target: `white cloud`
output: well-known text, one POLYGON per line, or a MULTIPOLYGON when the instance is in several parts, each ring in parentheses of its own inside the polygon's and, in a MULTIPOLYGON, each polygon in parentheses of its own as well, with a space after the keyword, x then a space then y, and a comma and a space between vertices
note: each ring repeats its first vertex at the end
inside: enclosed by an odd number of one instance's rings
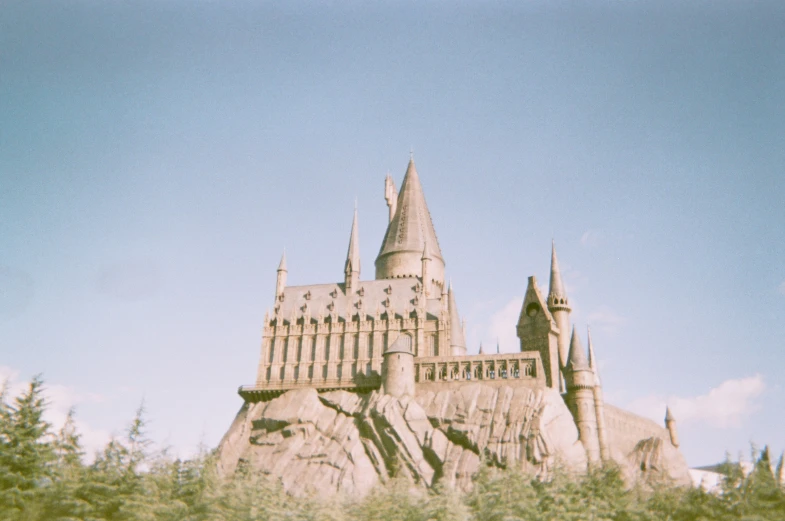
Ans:
POLYGON ((619 331, 625 320, 623 317, 618 314, 608 306, 601 306, 601 307, 590 313, 587 318, 589 325, 596 330, 604 332, 611 336, 615 336, 619 331))
MULTIPOLYGON (((48 404, 43 419, 52 425, 52 431, 57 432, 65 422, 69 410, 83 403, 99 403, 107 401, 103 396, 93 393, 80 392, 74 387, 48 383, 45 382, 43 395, 48 404)), ((96 429, 80 419, 77 410, 74 421, 77 431, 81 436, 81 443, 87 460, 91 460, 96 451, 102 450, 110 438, 110 433, 101 429, 96 429)), ((6 383, 7 387, 6 401, 11 401, 28 387, 29 382, 19 379, 20 371, 6 366, 0 366, 0 384, 6 383)))
POLYGON ((750 377, 726 380, 716 387, 711 389, 705 394, 692 397, 680 397, 676 396, 666 397, 655 395, 639 398, 628 405, 631 410, 659 422, 663 420, 667 404, 678 422, 689 423, 703 423, 719 428, 739 427, 747 417, 761 409, 759 398, 767 388, 762 375, 756 375, 750 377))
POLYGON ((520 345, 517 335, 516 328, 523 301, 523 297, 513 297, 504 307, 493 314, 488 321, 487 334, 483 336, 486 340, 483 342, 487 352, 495 351, 497 339, 499 343, 501 352, 516 352, 520 350, 520 345))
POLYGON ((584 232, 581 237, 580 242, 582 246, 590 248, 599 246, 603 241, 604 236, 603 236, 602 232, 598 230, 591 229, 584 232))

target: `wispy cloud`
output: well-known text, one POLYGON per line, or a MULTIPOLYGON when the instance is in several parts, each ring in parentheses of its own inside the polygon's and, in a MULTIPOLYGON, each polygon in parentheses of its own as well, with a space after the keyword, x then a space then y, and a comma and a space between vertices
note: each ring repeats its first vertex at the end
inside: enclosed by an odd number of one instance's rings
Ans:
MULTIPOLYGON (((99 394, 82 392, 73 387, 49 383, 45 383, 43 395, 48 405, 44 415, 44 420, 50 423, 54 432, 60 429, 64 423, 70 410, 80 404, 89 403, 101 403, 107 400, 99 394)), ((96 429, 79 419, 78 410, 74 421, 77 431, 81 436, 81 442, 86 458, 91 459, 95 453, 103 448, 110 439, 110 433, 101 429, 96 429)), ((27 388, 29 382, 19 378, 21 372, 6 366, 0 366, 0 384, 6 383, 6 400, 12 400, 27 388)))
POLYGON ((495 350, 497 338, 502 352, 515 352, 519 350, 520 343, 517 337, 516 327, 523 302, 523 297, 513 297, 506 305, 491 316, 488 322, 487 332, 485 336, 484 334, 486 350, 495 350))
POLYGON ((711 389, 705 394, 692 397, 664 396, 652 395, 635 400, 628 405, 631 410, 659 422, 663 420, 666 404, 679 422, 703 423, 719 428, 740 427, 744 420, 759 410, 761 406, 759 399, 766 389, 766 384, 761 374, 750 377, 726 380, 716 387, 711 389))
POLYGON ((600 245, 603 241, 604 237, 603 233, 599 230, 593 229, 589 229, 582 234, 580 241, 581 245, 588 248, 596 247, 600 245))
POLYGON ((590 313, 587 318, 590 326, 611 336, 615 336, 620 330, 625 321, 625 319, 608 306, 601 306, 601 307, 590 313))

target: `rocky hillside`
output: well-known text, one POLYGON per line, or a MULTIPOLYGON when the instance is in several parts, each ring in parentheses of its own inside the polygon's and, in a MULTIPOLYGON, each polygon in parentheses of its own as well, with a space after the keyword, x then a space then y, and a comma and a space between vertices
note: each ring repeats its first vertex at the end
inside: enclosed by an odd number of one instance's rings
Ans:
MULTIPOLYGON (((544 477, 558 464, 578 472, 586 469, 586 457, 571 415, 559 394, 553 390, 489 386, 475 383, 436 392, 422 392, 415 397, 398 399, 375 392, 365 395, 339 391, 318 394, 314 388, 290 391, 271 401, 244 405, 219 446, 219 466, 223 474, 232 474, 239 464, 280 478, 287 492, 298 495, 314 492, 324 495, 340 492, 360 496, 391 476, 404 474, 421 485, 432 486, 438 481, 463 490, 471 489, 471 478, 483 460, 497 466, 518 466, 544 477)), ((641 442, 631 453, 617 455, 633 474, 649 469, 660 470, 680 458, 679 452, 657 439, 641 442)))

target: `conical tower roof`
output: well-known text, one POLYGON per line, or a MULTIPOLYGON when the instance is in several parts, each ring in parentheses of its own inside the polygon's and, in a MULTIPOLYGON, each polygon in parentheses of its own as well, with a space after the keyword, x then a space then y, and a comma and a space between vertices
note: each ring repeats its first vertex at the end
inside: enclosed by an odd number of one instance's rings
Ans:
POLYGON ((357 208, 355 207, 353 220, 351 229, 349 245, 344 269, 345 273, 357 272, 359 275, 360 269, 360 255, 359 248, 358 225, 358 215, 357 208))
POLYGON ((277 270, 278 271, 287 271, 286 254, 285 248, 284 250, 277 270))
POLYGON ((553 300, 553 296, 562 299, 566 302, 567 297, 561 275, 557 256, 555 248, 555 244, 552 240, 552 251, 551 264, 550 279, 548 300, 550 305, 553 300))
POLYGON ((426 244, 428 244, 429 254, 438 266, 433 265, 433 278, 442 281, 444 262, 431 217, 415 165, 414 160, 410 159, 398 196, 395 214, 388 226, 376 263, 376 279, 421 276, 421 261, 426 244))
POLYGON ((587 327, 587 336, 588 350, 589 354, 588 363, 590 368, 594 374, 594 379, 595 385, 599 386, 601 383, 599 375, 598 365, 596 360, 596 356, 594 352, 590 329, 591 328, 587 327))
POLYGON ((567 364, 567 369, 574 371, 591 369, 588 363, 585 352, 577 333, 574 328, 573 328, 567 364))
POLYGON ((675 421, 675 419, 670 410, 669 406, 666 406, 665 422, 675 421))
POLYGON ((450 342, 451 350, 454 348, 466 349, 465 337, 457 307, 451 282, 448 288, 448 308, 450 320, 450 342))

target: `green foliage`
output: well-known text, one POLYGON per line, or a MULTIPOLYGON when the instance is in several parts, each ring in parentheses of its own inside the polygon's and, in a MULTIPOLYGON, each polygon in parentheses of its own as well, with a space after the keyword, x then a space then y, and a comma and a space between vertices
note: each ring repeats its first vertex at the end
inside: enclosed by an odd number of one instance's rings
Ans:
POLYGON ((549 521, 555 519, 573 521, 785 521, 785 490, 781 481, 783 459, 774 467, 767 447, 759 453, 753 447, 754 467, 748 474, 729 458, 721 467, 725 477, 718 492, 659 483, 642 488, 626 486, 620 469, 613 465, 593 468, 584 475, 576 476, 555 470, 546 482, 517 469, 499 470, 484 464, 475 479, 472 492, 463 494, 439 482, 430 491, 414 485, 403 475, 395 477, 363 498, 353 499, 340 496, 293 498, 287 495, 279 481, 255 473, 243 465, 230 480, 218 476, 216 455, 205 450, 187 460, 172 458, 164 451, 155 452, 146 432, 144 408, 140 407, 123 437, 111 440, 92 464, 86 465, 72 411, 61 429, 54 434, 43 418, 46 406, 41 377, 34 378, 25 392, 10 402, 0 390, 0 519, 12 521, 257 521, 268 520, 301 521, 549 521))

